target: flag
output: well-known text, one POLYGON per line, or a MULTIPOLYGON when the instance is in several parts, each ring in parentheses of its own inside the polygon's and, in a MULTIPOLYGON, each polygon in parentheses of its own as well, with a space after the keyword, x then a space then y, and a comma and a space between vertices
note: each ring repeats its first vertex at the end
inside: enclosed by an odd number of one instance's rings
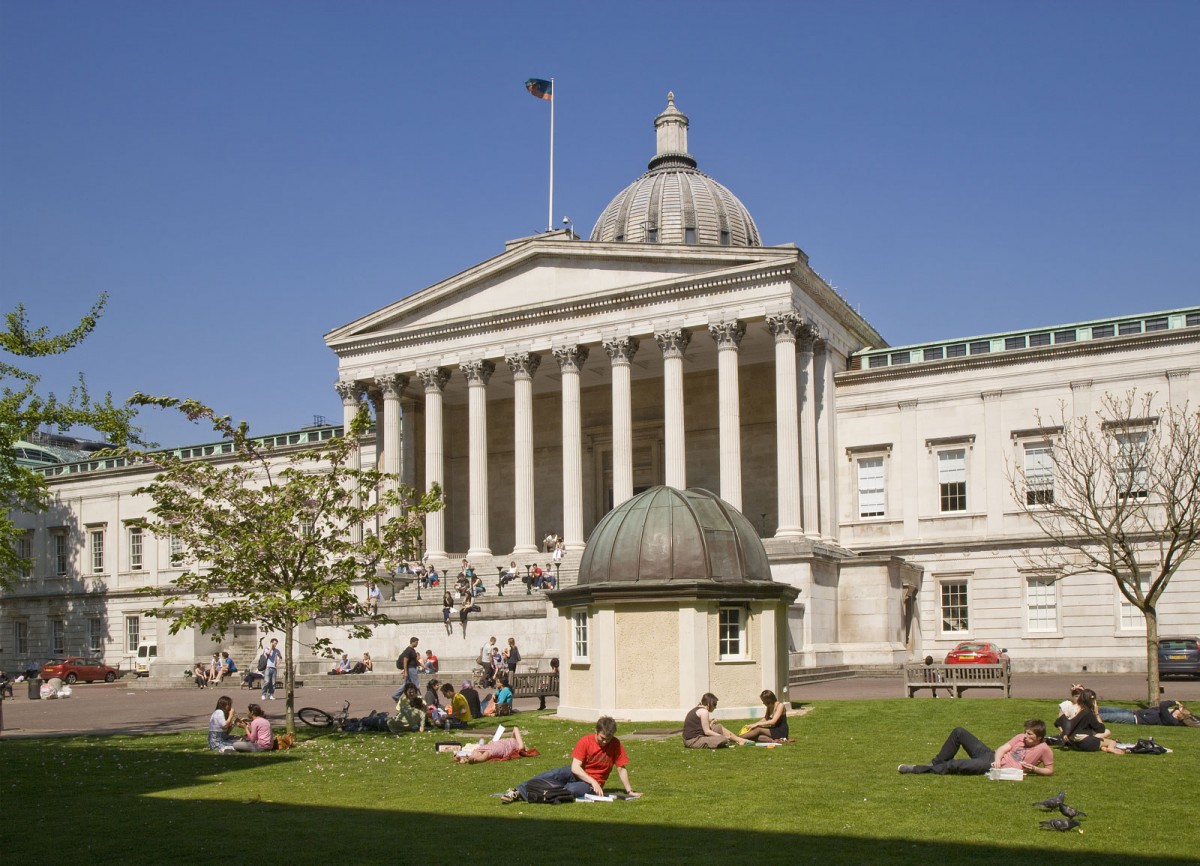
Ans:
POLYGON ((534 97, 545 100, 552 100, 552 82, 547 80, 532 78, 525 81, 525 87, 534 97))

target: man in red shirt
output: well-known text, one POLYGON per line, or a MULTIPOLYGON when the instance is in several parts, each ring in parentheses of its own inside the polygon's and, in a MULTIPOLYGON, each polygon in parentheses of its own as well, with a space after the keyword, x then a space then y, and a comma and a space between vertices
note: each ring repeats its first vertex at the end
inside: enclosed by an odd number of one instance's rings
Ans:
MULTIPOLYGON (((620 741, 616 736, 616 723, 611 717, 605 716, 598 719, 594 733, 582 737, 573 748, 571 765, 544 772, 535 778, 562 785, 578 798, 587 794, 604 795, 603 786, 615 766, 627 796, 636 798, 642 795, 633 790, 627 772, 628 758, 620 741)), ((527 800, 527 786, 532 779, 506 791, 502 798, 502 803, 510 803, 518 799, 527 800)))

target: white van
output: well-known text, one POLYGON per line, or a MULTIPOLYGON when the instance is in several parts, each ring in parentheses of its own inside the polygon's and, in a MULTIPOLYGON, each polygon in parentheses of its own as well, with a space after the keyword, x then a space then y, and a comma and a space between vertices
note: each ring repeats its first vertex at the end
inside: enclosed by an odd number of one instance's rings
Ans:
POLYGON ((157 647, 156 638, 142 638, 139 644, 135 665, 135 674, 139 677, 148 677, 150 673, 150 668, 157 659, 157 647))

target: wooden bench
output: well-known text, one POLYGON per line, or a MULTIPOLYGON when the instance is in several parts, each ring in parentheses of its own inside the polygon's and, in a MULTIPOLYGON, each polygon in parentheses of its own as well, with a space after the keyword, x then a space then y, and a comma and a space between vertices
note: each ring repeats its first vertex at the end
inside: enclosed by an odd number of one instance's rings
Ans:
POLYGON ((546 709, 546 698, 550 696, 559 697, 559 674, 554 672, 519 672, 511 675, 509 684, 515 698, 535 697, 539 698, 539 710, 546 709))
POLYGON ((944 690, 952 697, 961 698, 963 691, 969 688, 1003 688, 1006 697, 1011 697, 1011 667, 1009 663, 991 664, 939 664, 927 665, 921 662, 905 663, 903 670, 907 697, 912 698, 920 689, 929 689, 936 699, 939 690, 944 690))

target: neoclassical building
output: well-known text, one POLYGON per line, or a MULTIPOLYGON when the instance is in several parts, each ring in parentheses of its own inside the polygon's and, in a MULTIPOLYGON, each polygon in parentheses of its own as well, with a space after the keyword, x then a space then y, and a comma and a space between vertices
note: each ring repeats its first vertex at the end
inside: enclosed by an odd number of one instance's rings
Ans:
MULTIPOLYGON (((324 340, 337 357, 337 388, 349 419, 365 400, 373 406, 377 436, 365 456, 418 489, 437 482, 446 492, 446 510, 428 517, 425 540, 429 558, 446 566, 468 557, 478 569, 547 561, 539 541, 553 531, 566 540, 561 585, 571 588, 593 530, 610 511, 656 485, 708 490, 741 512, 763 541, 773 581, 799 591, 786 610, 788 663, 792 669, 828 664, 893 665, 973 637, 1004 643, 1020 669, 1076 669, 1085 657, 1093 670, 1135 669, 1144 662, 1144 631, 1107 577, 1083 576, 1056 583, 1028 570, 1023 554, 1041 538, 1011 498, 1005 468, 1038 460, 1038 414, 1053 414, 1062 402, 1083 415, 1107 392, 1154 391, 1161 402, 1200 404, 1200 307, 893 347, 809 266, 807 254, 794 245, 764 246, 750 212, 727 188, 700 171, 688 145, 688 120, 671 98, 655 120, 656 146, 645 172, 604 206, 588 241, 562 230, 510 241, 498 255, 427 288, 408 287, 400 300, 330 331, 324 340)), ((123 575, 132 539, 112 529, 143 505, 127 497, 140 480, 130 467, 50 474, 56 505, 84 529, 67 539, 86 546, 90 526, 109 526, 111 562, 98 561, 112 585, 169 579, 168 555, 138 554, 165 567, 150 574, 123 575)), ((0 633, 22 627, 30 656, 32 636, 76 628, 54 612, 74 589, 53 583, 63 531, 58 512, 26 519, 37 565, 28 581, 2 599, 0 633)), ((571 655, 549 603, 509 597, 486 608, 483 629, 519 634, 525 656, 571 655)), ((431 602, 400 597, 390 612, 406 623, 363 647, 386 657, 400 634, 417 633, 444 658, 471 658, 475 641, 443 635, 431 602)), ((1163 632, 1192 628, 1200 615, 1200 564, 1192 563, 1174 580, 1160 607, 1163 632)), ((90 609, 133 615, 89 589, 90 609)), ((14 663, 5 639, 0 662, 14 663)))

